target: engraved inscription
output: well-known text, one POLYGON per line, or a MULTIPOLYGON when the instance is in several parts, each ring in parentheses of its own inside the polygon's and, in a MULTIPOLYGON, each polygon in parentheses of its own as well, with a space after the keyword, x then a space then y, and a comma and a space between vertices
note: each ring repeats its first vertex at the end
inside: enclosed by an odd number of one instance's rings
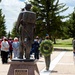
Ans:
POLYGON ((14 75, 28 75, 28 69, 14 69, 14 75))

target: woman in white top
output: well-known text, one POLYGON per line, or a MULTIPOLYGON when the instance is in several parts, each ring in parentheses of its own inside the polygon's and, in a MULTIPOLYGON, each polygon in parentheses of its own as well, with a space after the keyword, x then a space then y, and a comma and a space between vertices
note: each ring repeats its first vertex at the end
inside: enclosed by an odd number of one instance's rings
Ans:
POLYGON ((4 37, 2 42, 1 43, 1 52, 2 62, 3 64, 8 62, 8 58, 9 48, 9 44, 6 37, 4 37))

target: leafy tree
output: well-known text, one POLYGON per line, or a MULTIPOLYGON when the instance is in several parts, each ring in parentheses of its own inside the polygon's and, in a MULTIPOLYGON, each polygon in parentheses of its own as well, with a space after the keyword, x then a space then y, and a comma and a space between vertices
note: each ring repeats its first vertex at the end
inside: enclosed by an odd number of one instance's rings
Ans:
MULTIPOLYGON (((0 9, 0 38, 4 36, 6 36, 6 30, 5 21, 4 17, 5 19, 5 15, 2 14, 2 9, 0 9)), ((0 1, 1 1, 2 0, 0 0, 0 1)))
POLYGON ((16 31, 16 23, 15 21, 14 26, 11 32, 11 36, 12 38, 17 37, 19 37, 19 35, 16 31))
POLYGON ((74 38, 75 36, 75 7, 73 13, 71 13, 69 19, 67 23, 68 23, 68 33, 70 36, 70 37, 74 38))
POLYGON ((10 30, 7 35, 8 39, 10 39, 8 38, 12 36, 11 35, 10 30))
POLYGON ((33 6, 32 10, 35 12, 36 12, 37 21, 36 22, 36 31, 35 35, 44 36, 45 36, 46 32, 47 33, 53 38, 56 38, 61 36, 63 33, 63 24, 62 19, 67 18, 64 16, 60 16, 60 13, 65 11, 69 8, 64 6, 66 5, 62 3, 60 4, 59 5, 59 0, 32 0, 34 1, 30 1, 33 6))

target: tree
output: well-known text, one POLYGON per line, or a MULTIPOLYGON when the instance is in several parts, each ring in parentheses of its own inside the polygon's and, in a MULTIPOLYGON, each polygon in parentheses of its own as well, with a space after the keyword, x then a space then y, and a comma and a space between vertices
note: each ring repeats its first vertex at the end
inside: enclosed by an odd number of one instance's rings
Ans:
POLYGON ((62 19, 67 18, 64 16, 60 16, 59 12, 60 13, 65 11, 69 8, 64 6, 66 5, 62 3, 60 4, 59 5, 59 0, 32 0, 34 1, 30 1, 33 6, 32 10, 35 12, 36 12, 36 18, 37 16, 36 25, 36 33, 34 34, 41 36, 45 36, 46 32, 47 33, 53 38, 56 38, 62 35, 63 33, 63 24, 62 19))
POLYGON ((12 28, 11 34, 12 38, 17 37, 19 37, 19 35, 16 30, 16 21, 14 24, 13 30, 12 28))
POLYGON ((75 6, 74 9, 73 13, 71 13, 68 21, 68 33, 70 36, 70 37, 74 38, 75 36, 75 6))
MULTIPOLYGON (((6 30, 5 21, 4 17, 5 19, 5 15, 2 14, 2 9, 0 9, 0 38, 4 36, 6 36, 6 30)), ((2 0, 0 0, 0 1, 1 1, 2 0)))
POLYGON ((11 35, 10 30, 7 35, 8 39, 12 36, 11 35))

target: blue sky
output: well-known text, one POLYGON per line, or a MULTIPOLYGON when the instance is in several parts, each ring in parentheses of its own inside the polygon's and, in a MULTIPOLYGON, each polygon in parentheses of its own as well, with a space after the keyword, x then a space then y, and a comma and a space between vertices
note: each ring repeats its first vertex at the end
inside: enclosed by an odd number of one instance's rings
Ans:
MULTIPOLYGON (((23 8, 25 6, 24 2, 28 0, 2 0, 0 4, 0 8, 1 8, 3 13, 5 16, 6 24, 5 22, 6 26, 7 29, 6 30, 7 32, 11 31, 13 27, 13 23, 16 21, 22 7, 23 8)), ((67 4, 65 5, 69 7, 69 9, 63 13, 61 14, 63 15, 67 15, 73 12, 73 10, 75 6, 75 0, 59 0, 60 4, 61 3, 67 4)))

